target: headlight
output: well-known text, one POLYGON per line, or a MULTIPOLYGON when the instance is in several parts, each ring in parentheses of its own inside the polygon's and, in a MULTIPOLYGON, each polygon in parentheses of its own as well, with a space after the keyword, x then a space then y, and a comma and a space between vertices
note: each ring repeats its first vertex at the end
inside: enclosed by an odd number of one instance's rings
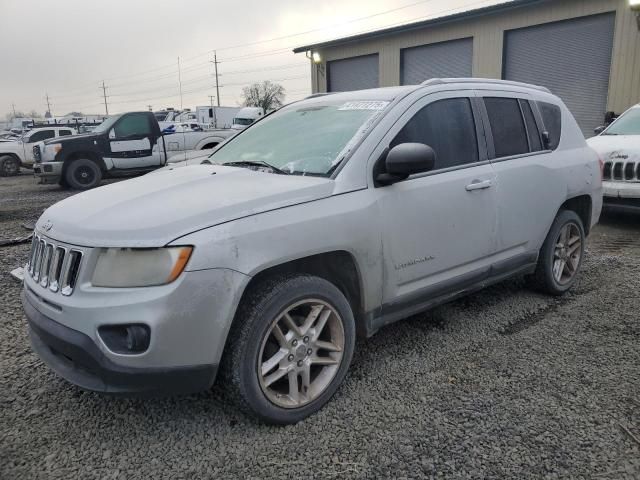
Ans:
POLYGON ((113 248, 105 248, 100 251, 92 279, 92 285, 100 287, 137 287, 163 285, 173 282, 183 271, 192 253, 193 247, 185 246, 183 247, 174 247, 143 249, 113 248))

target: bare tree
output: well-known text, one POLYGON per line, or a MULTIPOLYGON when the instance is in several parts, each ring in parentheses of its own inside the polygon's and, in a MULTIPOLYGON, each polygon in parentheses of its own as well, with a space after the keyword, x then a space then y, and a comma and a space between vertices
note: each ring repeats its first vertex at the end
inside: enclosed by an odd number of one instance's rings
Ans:
POLYGON ((283 105, 285 94, 285 88, 281 85, 267 80, 260 83, 255 83, 247 87, 244 87, 242 93, 244 106, 253 107, 259 107, 263 108, 265 112, 281 107, 283 105))

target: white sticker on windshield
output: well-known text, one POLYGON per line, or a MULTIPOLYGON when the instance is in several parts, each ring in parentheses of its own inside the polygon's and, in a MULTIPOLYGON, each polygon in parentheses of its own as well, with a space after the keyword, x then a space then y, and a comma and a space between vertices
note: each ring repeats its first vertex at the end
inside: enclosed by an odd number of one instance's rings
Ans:
POLYGON ((387 101, 354 101, 352 102, 347 102, 338 108, 338 110, 371 110, 378 111, 384 109, 389 102, 387 101))

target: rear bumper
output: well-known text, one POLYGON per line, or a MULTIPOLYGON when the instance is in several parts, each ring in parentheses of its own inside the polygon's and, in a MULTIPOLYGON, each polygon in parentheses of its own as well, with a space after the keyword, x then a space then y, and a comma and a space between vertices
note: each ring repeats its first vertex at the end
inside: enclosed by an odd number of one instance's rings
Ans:
POLYGON ((106 357, 90 337, 83 333, 65 326, 43 315, 27 300, 23 290, 22 301, 29 325, 29 334, 33 349, 46 364, 57 374, 71 383, 88 390, 116 394, 167 394, 190 393, 210 388, 215 380, 218 365, 200 365, 187 367, 165 368, 145 368, 129 367, 116 364, 106 357))

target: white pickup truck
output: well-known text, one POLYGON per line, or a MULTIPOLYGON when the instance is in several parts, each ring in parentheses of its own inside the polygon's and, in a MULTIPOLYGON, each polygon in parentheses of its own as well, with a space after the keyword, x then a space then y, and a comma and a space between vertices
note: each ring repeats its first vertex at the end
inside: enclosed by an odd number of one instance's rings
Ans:
POLYGON ((49 139, 65 136, 76 135, 75 129, 68 127, 48 127, 32 129, 17 140, 2 142, 0 144, 0 176, 11 176, 16 175, 20 172, 20 167, 30 168, 34 162, 33 147, 36 143, 49 139))
POLYGON ((211 149, 237 132, 232 130, 220 130, 163 134, 153 113, 149 112, 129 112, 110 117, 90 133, 63 139, 55 139, 40 143, 33 148, 35 158, 34 175, 41 178, 41 183, 56 183, 76 189, 84 190, 98 186, 103 178, 144 173, 165 165, 169 157, 184 151, 211 149))

